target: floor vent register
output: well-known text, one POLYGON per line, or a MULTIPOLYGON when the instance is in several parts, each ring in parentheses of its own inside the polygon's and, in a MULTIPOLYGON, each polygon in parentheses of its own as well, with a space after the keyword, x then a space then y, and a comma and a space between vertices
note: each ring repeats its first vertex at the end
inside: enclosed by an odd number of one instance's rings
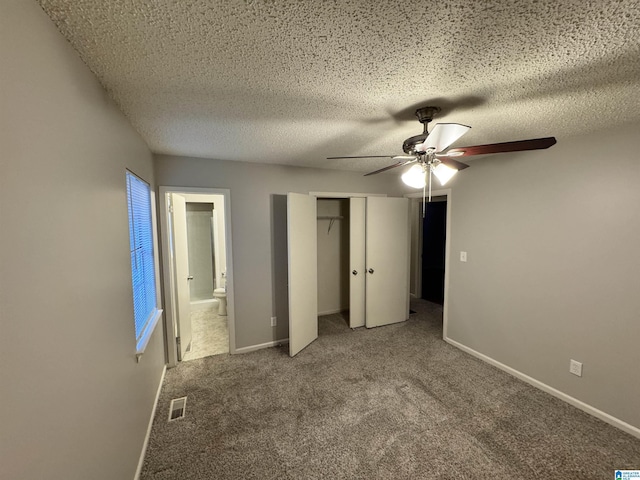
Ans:
POLYGON ((169 416, 169 421, 173 421, 184 417, 186 410, 186 406, 187 396, 171 400, 169 416))

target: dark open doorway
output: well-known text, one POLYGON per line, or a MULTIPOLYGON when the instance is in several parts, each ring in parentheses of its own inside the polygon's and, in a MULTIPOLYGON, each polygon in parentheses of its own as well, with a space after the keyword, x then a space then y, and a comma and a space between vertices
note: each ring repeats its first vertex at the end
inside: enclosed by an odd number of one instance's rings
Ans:
POLYGON ((426 214, 423 219, 422 225, 423 233, 422 270, 422 285, 421 298, 442 305, 444 301, 445 252, 446 244, 447 197, 440 197, 426 204, 426 214))

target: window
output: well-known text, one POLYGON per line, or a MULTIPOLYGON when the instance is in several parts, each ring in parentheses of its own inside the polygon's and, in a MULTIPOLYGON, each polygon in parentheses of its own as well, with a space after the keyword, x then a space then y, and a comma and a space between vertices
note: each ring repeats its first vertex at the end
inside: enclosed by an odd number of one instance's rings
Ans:
POLYGON ((161 312, 157 307, 155 261, 150 188, 148 184, 127 170, 126 174, 127 188, 130 248, 132 274, 135 333, 137 355, 142 354, 157 323, 161 312))

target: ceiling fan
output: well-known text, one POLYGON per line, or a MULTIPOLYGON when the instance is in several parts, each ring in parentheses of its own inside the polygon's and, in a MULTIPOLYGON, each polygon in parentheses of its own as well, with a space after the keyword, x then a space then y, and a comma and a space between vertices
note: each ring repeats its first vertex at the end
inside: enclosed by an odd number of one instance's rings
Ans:
POLYGON ((431 198, 431 177, 433 173, 443 186, 454 174, 470 166, 453 158, 468 156, 542 149, 548 148, 556 143, 555 137, 548 137, 508 142, 463 147, 447 148, 468 131, 471 127, 455 123, 437 123, 429 133, 428 125, 441 108, 433 106, 426 106, 416 110, 416 116, 424 128, 423 133, 406 139, 403 143, 403 150, 406 155, 375 155, 340 157, 327 157, 327 159, 370 158, 392 158, 396 163, 372 172, 365 174, 365 176, 372 175, 412 163, 416 163, 402 175, 403 182, 412 187, 425 189, 429 186, 429 201, 431 198))

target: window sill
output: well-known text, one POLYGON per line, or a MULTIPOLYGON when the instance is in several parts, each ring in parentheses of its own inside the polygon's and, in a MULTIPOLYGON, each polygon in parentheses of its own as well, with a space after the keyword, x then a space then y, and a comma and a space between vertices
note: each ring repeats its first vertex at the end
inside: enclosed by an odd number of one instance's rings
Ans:
POLYGON ((153 316, 147 324, 144 331, 142 335, 138 341, 136 347, 136 357, 138 363, 141 358, 158 323, 162 315, 163 309, 157 309, 153 316))

